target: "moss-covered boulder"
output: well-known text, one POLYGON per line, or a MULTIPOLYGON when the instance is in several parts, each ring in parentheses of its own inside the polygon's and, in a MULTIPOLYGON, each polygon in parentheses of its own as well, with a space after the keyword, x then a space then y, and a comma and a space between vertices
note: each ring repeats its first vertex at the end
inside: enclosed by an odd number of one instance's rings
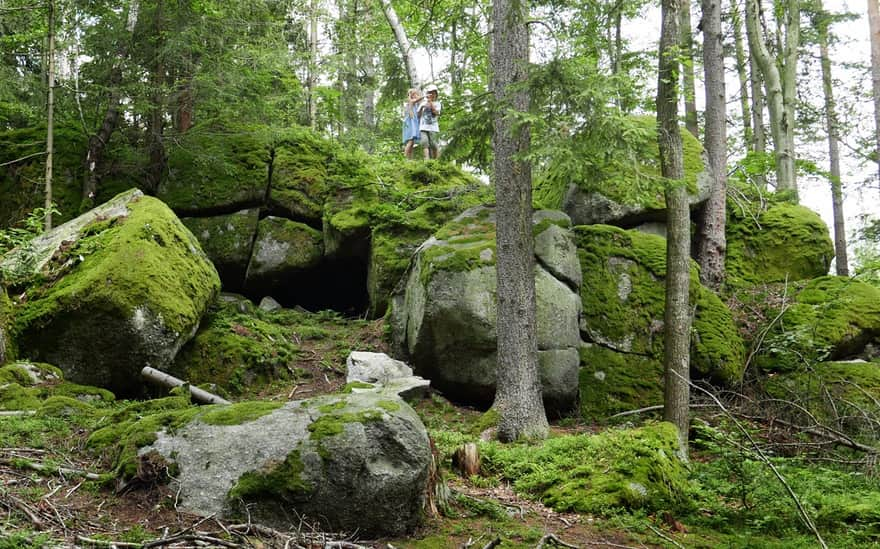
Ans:
POLYGON ((259 222, 257 233, 246 275, 245 285, 250 293, 269 295, 274 288, 281 285, 296 284, 296 277, 321 263, 323 256, 323 241, 321 233, 305 224, 275 217, 267 217, 259 222))
POLYGON ((880 346, 880 288, 847 277, 825 276, 806 282, 792 297, 791 301, 780 304, 781 310, 774 314, 780 318, 771 327, 756 355, 756 364, 764 370, 773 372, 803 370, 825 360, 844 360, 864 356, 867 349, 880 346))
POLYGON ((157 196, 180 215, 208 215, 212 213, 228 213, 263 204, 267 193, 271 155, 271 137, 266 127, 219 127, 214 124, 194 127, 168 147, 168 173, 159 186, 157 196))
POLYGON ((31 281, 23 288, 14 307, 12 333, 20 357, 56 364, 71 381, 108 388, 122 395, 136 394, 141 390, 139 372, 146 365, 161 369, 170 364, 180 347, 194 334, 202 316, 219 290, 219 277, 194 237, 161 201, 145 196, 139 191, 129 191, 118 196, 109 202, 33 240, 30 248, 13 250, 0 259, 0 268, 15 270, 26 263, 32 271, 31 281))
POLYGON ((180 507, 199 514, 252 519, 271 526, 288 528, 295 519, 326 531, 357 531, 364 535, 401 534, 412 530, 420 522, 431 454, 428 434, 414 410, 391 391, 359 389, 355 392, 287 403, 247 402, 224 406, 164 406, 150 413, 144 410, 129 414, 90 436, 89 445, 116 456, 116 471, 123 481, 170 481, 179 497, 180 507), (155 474, 173 470, 173 479, 155 474))
POLYGON ((879 439, 874 419, 880 410, 880 361, 855 360, 851 361, 817 363, 810 368, 768 376, 762 380, 764 388, 769 396, 776 400, 774 404, 782 415, 795 416, 807 425, 812 425, 817 421, 822 424, 860 438, 869 444, 876 445, 879 439))
MULTIPOLYGON (((572 182, 564 189, 558 189, 558 183, 539 182, 535 193, 541 207, 560 208, 568 214, 575 225, 607 224, 629 228, 648 222, 665 222, 665 184, 660 176, 659 148, 656 135, 656 120, 651 117, 636 117, 631 120, 638 131, 639 142, 635 145, 637 159, 624 169, 608 173, 601 171, 595 174, 594 180, 572 182)), ((691 208, 696 208, 707 199, 712 177, 703 158, 703 147, 690 133, 682 131, 682 137, 685 180, 689 188, 691 208)))
POLYGON ((181 220, 199 241, 204 251, 215 267, 223 283, 224 289, 228 291, 240 291, 244 285, 245 275, 250 259, 259 219, 259 209, 253 208, 229 214, 214 216, 181 218, 181 220))
POLYGON ((834 254, 833 244, 830 238, 828 228, 817 213, 803 206, 782 202, 774 202, 765 210, 743 207, 731 202, 728 207, 726 270, 728 282, 737 285, 804 280, 827 274, 834 254))
POLYGON ((538 446, 517 446, 486 444, 482 446, 483 468, 511 481, 515 491, 537 500, 557 511, 611 515, 623 509, 642 509, 648 512, 685 510, 690 508, 696 491, 689 481, 687 467, 676 457, 677 429, 670 423, 657 423, 634 429, 611 429, 597 435, 586 434, 553 438, 538 446))
MULTIPOLYGON (((601 409, 614 412, 661 402, 649 402, 650 395, 660 395, 654 384, 662 378, 666 260, 666 242, 662 237, 605 225, 575 226, 574 233, 583 274, 580 296, 582 301, 581 336, 593 346, 580 351, 584 369, 582 395, 591 395, 596 402, 589 402, 582 396, 582 407, 585 412, 601 409), (644 393, 645 383, 650 383, 650 392, 644 393), (616 384, 627 382, 636 384, 625 387, 616 384)), ((731 384, 742 378, 746 351, 729 311, 716 295, 699 283, 696 265, 692 263, 690 300, 695 307, 691 348, 691 375, 697 378, 707 378, 719 384, 731 384)))
MULTIPOLYGON (((404 291, 396 297, 390 323, 397 352, 407 357, 417 374, 431 380, 433 386, 445 392, 451 399, 486 405, 492 402, 495 387, 496 349, 495 210, 488 207, 478 207, 467 211, 443 227, 420 247, 413 261, 404 291)), ((571 267, 571 258, 562 253, 542 255, 536 262, 537 332, 540 365, 546 407, 554 412, 571 409, 577 397, 577 349, 579 345, 578 320, 580 301, 571 280, 560 280, 550 272, 564 272, 571 267), (549 269, 543 263, 554 256, 557 264, 549 269)), ((568 230, 569 222, 565 215, 550 215, 537 212, 533 224, 538 240, 548 230, 558 237, 569 239, 569 245, 559 245, 560 250, 575 251, 567 232, 557 232, 558 227, 568 230)))

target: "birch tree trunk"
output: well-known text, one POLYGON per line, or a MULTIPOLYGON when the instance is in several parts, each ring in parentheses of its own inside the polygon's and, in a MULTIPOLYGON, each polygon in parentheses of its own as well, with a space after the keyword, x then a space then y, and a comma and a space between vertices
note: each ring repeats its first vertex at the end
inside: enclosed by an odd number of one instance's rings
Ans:
POLYGON ((535 286, 532 223, 531 167, 518 156, 529 150, 530 131, 527 125, 514 128, 512 113, 528 111, 529 95, 523 84, 527 79, 529 49, 526 22, 528 10, 526 0, 495 0, 493 4, 494 29, 492 34, 491 75, 498 110, 495 115, 493 140, 497 233, 497 371, 496 394, 493 407, 499 414, 498 438, 503 441, 512 441, 522 438, 546 438, 549 429, 543 405, 541 384, 538 372, 535 286))
POLYGON ((317 101, 316 94, 317 81, 318 25, 318 16, 319 0, 311 0, 309 18, 309 54, 307 84, 308 119, 310 128, 315 129, 316 125, 317 110, 316 105, 317 101))
POLYGON ((739 84, 740 105, 743 129, 743 136, 744 144, 747 148, 753 146, 752 123, 749 101, 749 93, 748 62, 745 52, 741 13, 739 9, 738 2, 735 0, 730 3, 730 14, 734 45, 736 68, 739 84))
POLYGON ((403 59, 406 70, 410 80, 410 87, 418 87, 420 83, 411 45, 407 36, 406 32, 397 15, 390 0, 380 0, 386 18, 394 34, 403 59))
POLYGON ((776 170, 777 190, 791 190, 797 199, 797 187, 794 148, 794 117, 796 64, 799 41, 799 17, 800 11, 797 0, 790 0, 786 2, 779 30, 779 34, 784 34, 784 40, 780 39, 783 49, 781 53, 782 70, 780 70, 765 43, 763 31, 759 28, 759 17, 760 9, 759 0, 746 0, 746 22, 750 53, 755 61, 763 77, 774 148, 776 170))
POLYGON ((683 152, 678 117, 678 95, 679 63, 674 49, 680 35, 678 27, 680 0, 661 0, 662 15, 659 60, 657 102, 658 139, 662 174, 667 180, 666 202, 667 208, 667 254, 665 328, 665 368, 664 419, 678 427, 680 459, 687 460, 689 392, 689 345, 690 323, 689 290, 689 258, 690 238, 687 190, 683 182, 683 152))
POLYGON ((828 140, 832 198, 836 275, 841 276, 849 276, 848 257, 846 246, 845 221, 844 221, 842 184, 840 168, 839 137, 839 128, 832 84, 831 65, 828 49, 828 33, 830 22, 830 14, 824 10, 821 0, 818 0, 816 14, 813 25, 818 34, 826 119, 826 129, 828 136, 828 140))
POLYGON ((706 100, 704 142, 712 175, 712 183, 708 199, 702 211, 697 252, 697 260, 701 268, 700 276, 702 283, 718 291, 725 280, 726 227, 726 195, 727 189, 726 166, 727 147, 726 118, 726 96, 721 17, 721 0, 702 0, 703 58, 706 100))
POLYGON ((880 173, 880 6, 878 6, 878 0, 867 0, 871 51, 871 66, 875 127, 875 155, 878 166, 878 173, 880 173))

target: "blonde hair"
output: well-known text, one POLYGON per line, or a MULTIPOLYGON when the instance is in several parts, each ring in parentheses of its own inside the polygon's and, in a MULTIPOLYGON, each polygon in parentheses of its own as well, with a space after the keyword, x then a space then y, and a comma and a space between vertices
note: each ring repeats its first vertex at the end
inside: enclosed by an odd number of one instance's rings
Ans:
POLYGON ((421 96, 420 90, 416 88, 410 88, 407 93, 406 109, 406 113, 411 116, 414 116, 415 113, 412 101, 411 101, 413 94, 417 94, 421 96))

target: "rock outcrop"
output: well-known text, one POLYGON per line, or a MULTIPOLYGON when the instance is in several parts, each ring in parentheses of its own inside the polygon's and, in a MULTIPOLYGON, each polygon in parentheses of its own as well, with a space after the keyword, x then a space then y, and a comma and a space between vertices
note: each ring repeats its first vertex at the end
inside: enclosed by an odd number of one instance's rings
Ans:
MULTIPOLYGON (((406 356, 418 374, 431 380, 432 384, 453 399, 486 405, 494 398, 496 358, 496 331, 495 213, 493 208, 478 207, 467 211, 445 226, 420 247, 413 260, 404 291, 395 298, 391 322, 396 351, 406 356)), ((580 278, 574 247, 568 232, 569 222, 566 216, 558 212, 536 212, 533 224, 536 241, 536 278, 538 353, 546 407, 556 412, 570 409, 576 402, 579 335, 578 328, 580 301, 577 294, 580 278)))
POLYGON ((218 292, 220 283, 217 273, 193 236, 161 201, 133 190, 122 194, 101 206, 34 239, 30 247, 13 250, 0 259, 3 270, 20 271, 26 265, 32 276, 13 310, 12 335, 19 357, 58 365, 70 381, 107 388, 122 395, 137 395, 141 389, 139 372, 145 365, 160 369, 171 363, 181 346, 193 336, 205 311, 218 292))
MULTIPOLYGON (((665 288, 665 241, 662 237, 605 225, 575 226, 574 232, 584 278, 580 296, 582 300, 581 335, 588 344, 581 349, 582 407, 586 415, 599 415, 661 402, 647 402, 641 388, 648 387, 655 396, 662 386, 665 288)), ((730 312, 717 296, 699 283, 694 263, 691 278, 691 299, 695 307, 691 356, 691 375, 696 378, 707 378, 716 383, 729 384, 739 380, 743 372, 745 349, 730 312)))

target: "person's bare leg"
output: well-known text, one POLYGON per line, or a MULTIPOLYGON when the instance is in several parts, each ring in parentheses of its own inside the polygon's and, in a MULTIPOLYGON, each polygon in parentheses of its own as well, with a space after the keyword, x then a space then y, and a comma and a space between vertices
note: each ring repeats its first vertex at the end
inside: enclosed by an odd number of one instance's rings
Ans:
POLYGON ((409 139, 406 143, 404 150, 405 157, 408 159, 412 159, 413 153, 413 149, 414 141, 409 139))

